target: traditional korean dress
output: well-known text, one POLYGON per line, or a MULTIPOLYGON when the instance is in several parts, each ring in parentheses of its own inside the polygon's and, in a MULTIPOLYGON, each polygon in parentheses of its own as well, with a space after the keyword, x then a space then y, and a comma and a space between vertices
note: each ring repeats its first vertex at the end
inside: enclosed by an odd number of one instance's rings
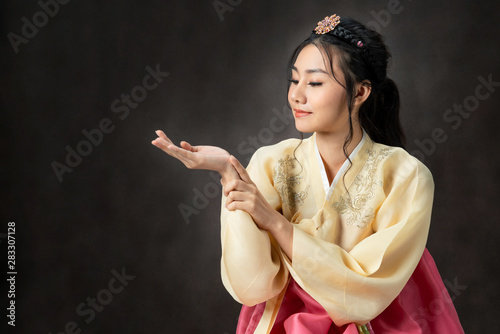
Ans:
POLYGON ((458 317, 432 258, 425 248, 430 223, 434 186, 432 175, 424 165, 402 149, 374 143, 364 131, 363 138, 350 155, 351 165, 347 159, 330 185, 316 143, 316 134, 304 140, 291 139, 256 150, 247 168, 250 177, 273 208, 282 213, 293 225, 293 261, 289 259, 269 233, 258 228, 248 213, 239 210, 227 211, 223 194, 221 214, 221 238, 222 248, 221 271, 223 284, 234 299, 243 304, 236 333, 293 333, 297 334, 350 333, 463 333, 458 317))

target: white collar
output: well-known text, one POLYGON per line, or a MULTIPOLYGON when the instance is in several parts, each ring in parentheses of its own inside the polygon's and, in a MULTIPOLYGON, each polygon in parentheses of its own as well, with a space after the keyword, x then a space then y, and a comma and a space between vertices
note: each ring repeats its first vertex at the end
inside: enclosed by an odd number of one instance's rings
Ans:
MULTIPOLYGON (((314 146, 318 163, 320 167, 320 171, 322 180, 326 195, 326 201, 329 201, 334 189, 340 178, 344 174, 346 170, 349 166, 349 161, 347 158, 344 162, 330 185, 329 184, 324 164, 316 144, 316 137, 314 141, 314 146)), ((352 161, 359 151, 363 145, 366 139, 367 135, 363 128, 363 135, 361 140, 349 156, 349 159, 352 161)))

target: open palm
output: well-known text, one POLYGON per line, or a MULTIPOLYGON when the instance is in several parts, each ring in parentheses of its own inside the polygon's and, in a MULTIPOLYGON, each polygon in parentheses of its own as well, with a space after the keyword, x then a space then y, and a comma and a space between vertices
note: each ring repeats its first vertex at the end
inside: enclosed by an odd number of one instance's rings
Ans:
POLYGON ((167 137, 163 131, 159 130, 155 132, 159 137, 152 141, 153 145, 159 148, 171 156, 181 161, 188 169, 202 169, 216 171, 222 174, 229 169, 233 169, 229 161, 230 154, 224 149, 214 146, 201 145, 199 146, 193 146, 183 140, 178 147, 167 137))

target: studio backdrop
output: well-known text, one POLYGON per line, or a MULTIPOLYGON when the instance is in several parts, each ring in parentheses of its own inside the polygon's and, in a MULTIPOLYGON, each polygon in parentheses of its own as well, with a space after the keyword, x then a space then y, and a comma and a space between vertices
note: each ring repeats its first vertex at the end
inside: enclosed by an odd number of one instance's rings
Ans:
MULTIPOLYGON (((221 146, 246 164, 256 149, 298 135, 287 102, 287 65, 293 49, 310 34, 318 21, 331 14, 353 17, 383 34, 393 56, 389 73, 400 89, 402 120, 408 139, 407 150, 430 168, 436 186, 431 228, 427 246, 433 255, 467 334, 498 331, 498 243, 500 237, 498 196, 500 161, 495 144, 499 143, 500 70, 498 41, 500 4, 490 1, 363 0, 359 1, 256 1, 244 0, 168 1, 131 1, 10 0, 1 2, 2 58, 0 75, 2 154, 0 243, 3 255, 2 324, 11 333, 234 333, 240 308, 225 290, 220 279, 220 177, 212 172, 187 170, 182 164, 151 145, 156 129, 162 129, 176 144, 185 139, 195 145, 204 144, 221 146)), ((440 305, 432 305, 424 311, 439 319, 440 305)))

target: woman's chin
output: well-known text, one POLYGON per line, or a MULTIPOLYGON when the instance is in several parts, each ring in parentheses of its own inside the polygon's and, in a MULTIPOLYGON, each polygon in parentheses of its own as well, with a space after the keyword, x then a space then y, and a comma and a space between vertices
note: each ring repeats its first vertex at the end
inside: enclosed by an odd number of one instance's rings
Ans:
POLYGON ((313 129, 315 128, 309 125, 306 125, 299 121, 298 123, 296 119, 295 124, 295 126, 298 131, 304 133, 311 133, 316 131, 316 129, 313 129))

